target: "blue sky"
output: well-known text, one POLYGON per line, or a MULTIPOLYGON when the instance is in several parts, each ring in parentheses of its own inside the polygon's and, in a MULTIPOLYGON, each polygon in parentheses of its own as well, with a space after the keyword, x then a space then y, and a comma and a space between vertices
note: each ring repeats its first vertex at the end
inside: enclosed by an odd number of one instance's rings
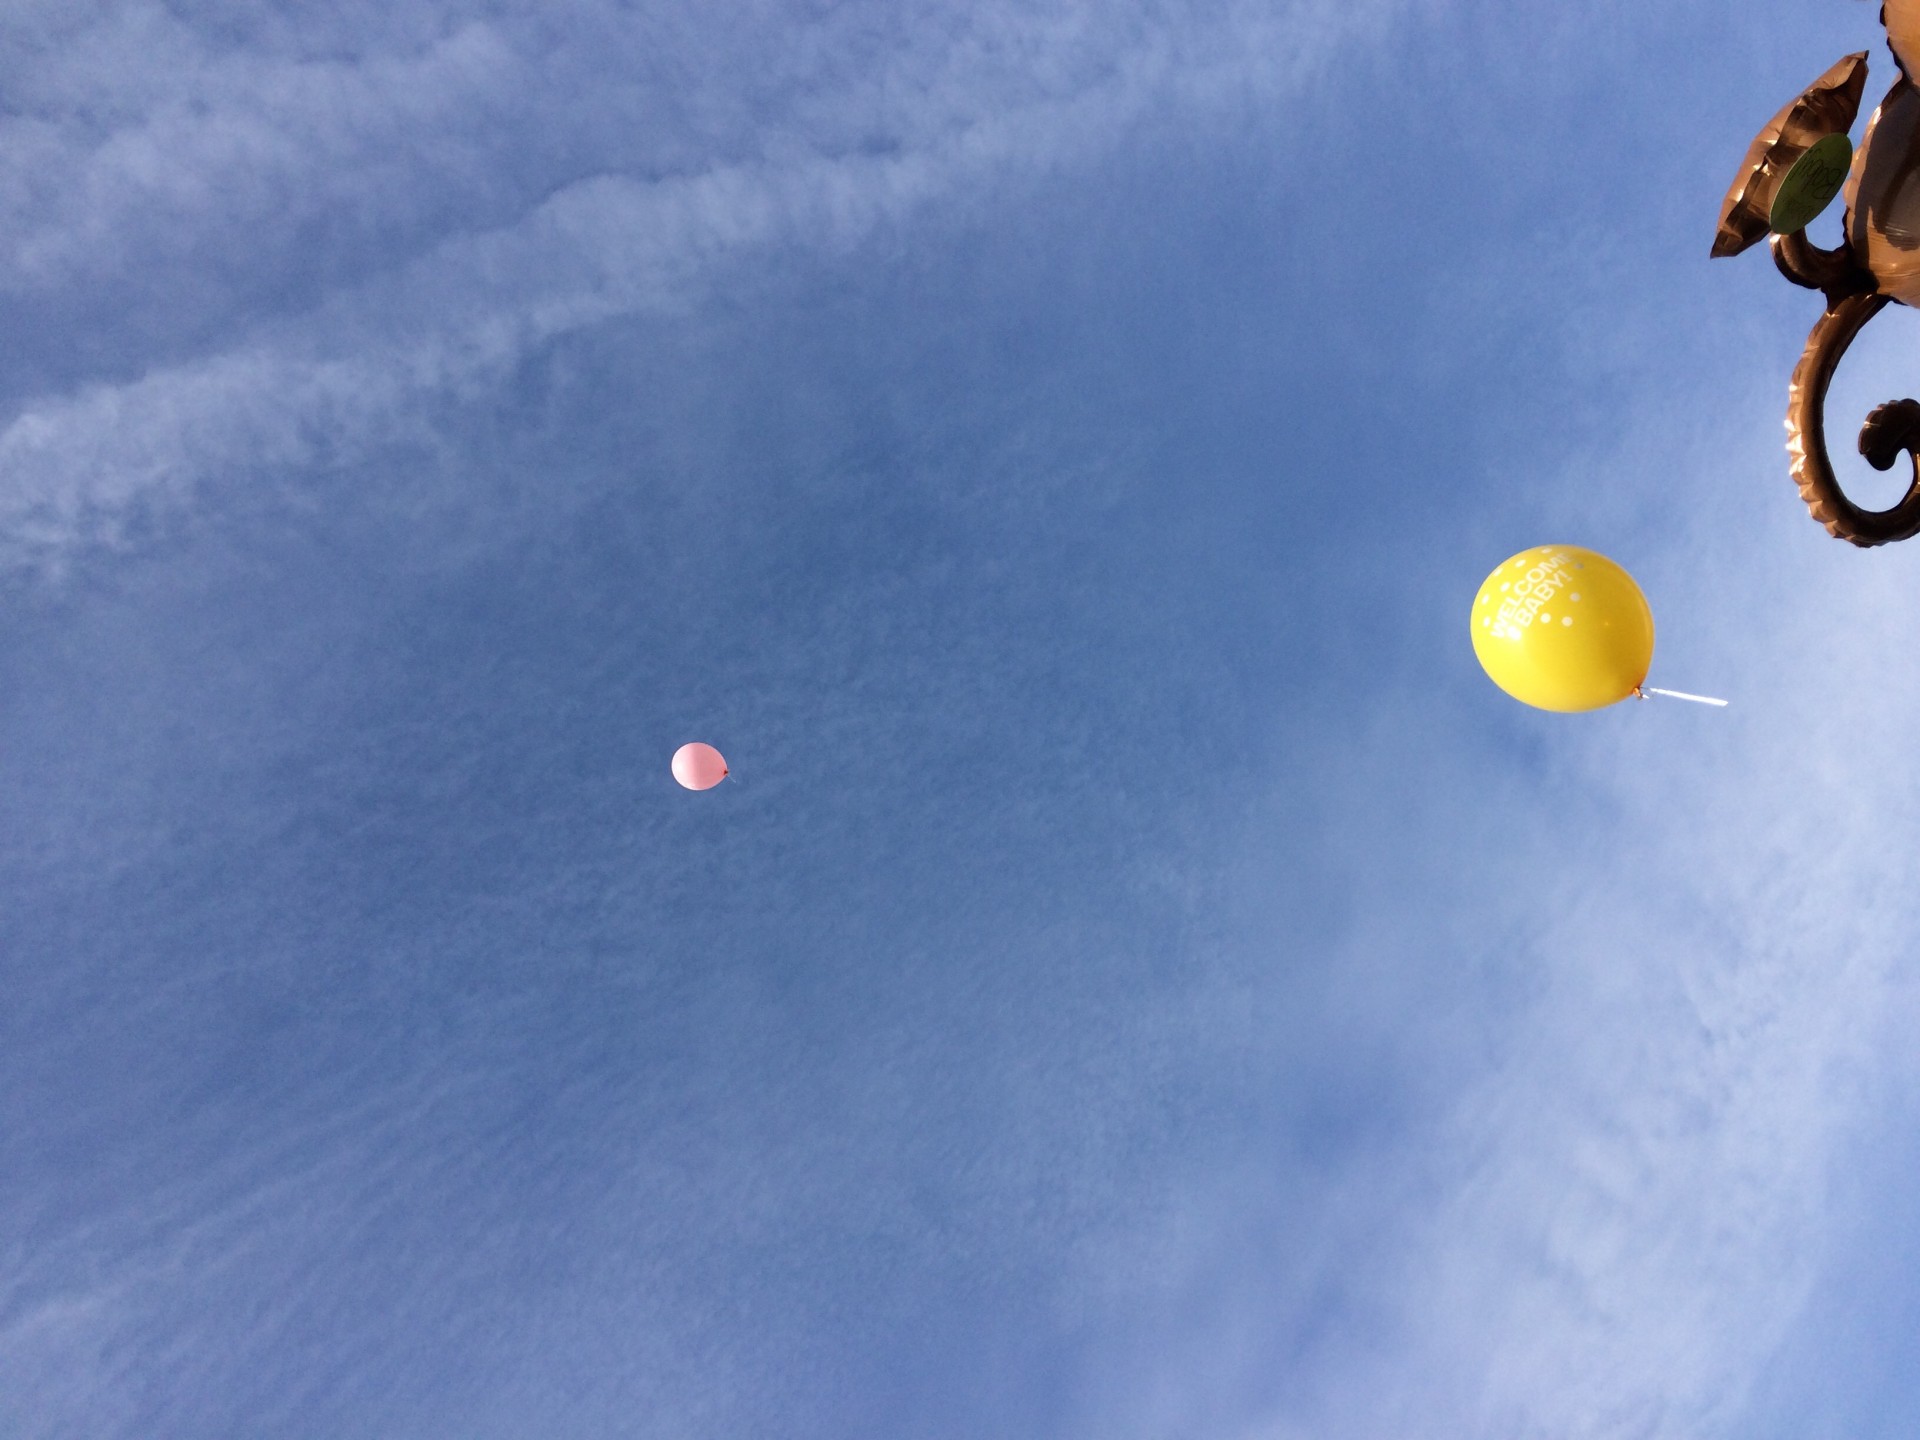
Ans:
MULTIPOLYGON (((1786 379, 1817 304, 1756 257, 1707 263, 1717 204, 1754 130, 1842 53, 1872 46, 1871 101, 1893 75, 1869 5, 1138 4, 920 3, 257 6, 44 2, 0 17, 0 815, 0 1431, 33 1436, 1060 1437, 1896 1437, 1917 1407, 1913 948, 1919 551, 1854 552, 1804 516, 1780 444, 1786 379), (1660 625, 1655 682, 1734 698, 1727 712, 1648 703, 1572 718, 1518 708, 1477 671, 1464 615, 1495 562, 1549 540, 1592 545, 1636 573, 1660 625), (738 778, 704 796, 674 788, 667 758, 693 737, 721 746, 738 778)), ((1911 316, 1871 329, 1835 389, 1836 427, 1913 387, 1911 316)))

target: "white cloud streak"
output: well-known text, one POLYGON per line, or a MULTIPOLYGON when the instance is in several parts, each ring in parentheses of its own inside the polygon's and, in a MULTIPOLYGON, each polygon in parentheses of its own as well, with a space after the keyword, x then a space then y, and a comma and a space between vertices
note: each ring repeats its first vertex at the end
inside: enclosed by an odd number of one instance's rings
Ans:
MULTIPOLYGON (((1407 1151, 1366 1157, 1327 1191, 1337 1197, 1287 1265, 1239 1263, 1249 1235, 1279 1224, 1256 1176, 1196 1196, 1167 1249, 1167 1289, 1216 1288, 1209 1323, 1172 1339, 1096 1407, 1098 1434, 1696 1436, 1737 1433, 1743 1395, 1802 1302, 1820 1265, 1824 1186, 1864 1126, 1858 1098, 1907 1064, 1890 1042, 1913 1002, 1900 971, 1915 913, 1898 862, 1918 841, 1902 747, 1920 719, 1920 694, 1885 663, 1920 642, 1906 555, 1860 556, 1828 543, 1791 509, 1777 436, 1731 423, 1710 458, 1665 405, 1598 467, 1695 456, 1675 507, 1714 517, 1751 508, 1754 476, 1774 476, 1777 520, 1688 528, 1635 564, 1660 606, 1665 656, 1722 666, 1660 677, 1735 697, 1726 716, 1647 711, 1624 725, 1546 732, 1553 794, 1582 797, 1574 817, 1519 805, 1514 854, 1553 845, 1571 879, 1537 895, 1477 882, 1443 921, 1383 887, 1365 896, 1375 918, 1349 947, 1354 987, 1398 985, 1386 1021, 1416 1020, 1446 979, 1392 973, 1441 929, 1526 935, 1509 1032, 1486 1044, 1490 1055, 1407 1151), (1284 1337, 1339 1274, 1345 1309, 1370 1318, 1315 1342, 1328 1366, 1309 1397, 1261 1401, 1256 1378, 1288 1364, 1284 1337)), ((673 140, 623 150, 582 121, 579 174, 540 157, 514 185, 490 177, 484 148, 471 161, 451 225, 404 199, 434 153, 420 131, 458 133, 538 72, 534 43, 478 18, 425 38, 405 60, 224 57, 145 11, 115 9, 0 132, 10 294, 57 293, 161 259, 184 266, 265 226, 280 271, 304 221, 361 205, 406 254, 333 279, 313 301, 223 329, 196 355, 27 400, 0 436, 0 551, 11 566, 57 569, 81 547, 119 541, 147 507, 180 507, 214 480, 289 471, 415 427, 421 398, 491 384, 517 356, 578 328, 697 303, 738 262, 795 247, 847 251, 936 207, 954 212, 1102 152, 1164 105, 1282 94, 1387 11, 1318 7, 1263 19, 1254 8, 1159 9, 1125 25, 1078 13, 923 7, 859 9, 756 51, 739 86, 719 72, 675 89, 673 140), (84 103, 121 64, 152 87, 116 86, 118 109, 84 103), (418 154, 392 171, 377 160, 404 133, 418 154), (210 223, 208 196, 239 197, 210 223)), ((1688 398, 1702 412, 1745 417, 1784 377, 1786 358, 1688 398)), ((1402 849, 1459 863, 1437 801, 1402 849)), ((1353 815, 1343 841, 1358 852, 1408 819, 1392 807, 1353 815)), ((79 1314, 63 1300, 18 1324, 57 1330, 79 1314)), ((1218 1033, 1240 994, 1196 1022, 1218 1033)), ((726 14, 712 34, 750 32, 744 16, 726 14)))
MULTIPOLYGON (((28 398, 0 434, 0 564, 58 571, 78 546, 124 543, 132 523, 179 504, 215 476, 270 474, 354 453, 405 428, 423 396, 488 384, 518 355, 582 327, 698 302, 732 262, 793 248, 842 252, 935 206, 963 215, 993 188, 1033 183, 1119 143, 1159 107, 1283 95, 1306 82, 1341 43, 1376 26, 1391 7, 1314 4, 1167 6, 1113 20, 1037 7, 917 7, 910 16, 851 6, 816 26, 770 25, 738 65, 655 86, 696 124, 670 127, 676 143, 610 143, 561 84, 539 81, 538 43, 557 50, 564 26, 536 41, 472 20, 403 59, 310 60, 223 54, 143 10, 113 12, 37 90, 41 111, 0 126, 0 192, 15 202, 1 238, 15 289, 65 289, 262 250, 277 260, 245 293, 298 281, 300 234, 355 214, 369 236, 411 240, 405 262, 344 277, 308 307, 261 322, 240 311, 193 356, 130 363, 140 371, 28 398), (487 111, 530 84, 538 100, 510 116, 516 126, 574 126, 587 161, 565 161, 565 140, 543 139, 530 160, 487 111), (124 66, 148 78, 104 118, 90 103, 124 66), (758 100, 762 113, 726 114, 715 93, 758 100), (427 224, 421 194, 454 213, 452 223, 427 224), (523 173, 517 186, 486 177, 488 166, 523 173)), ((576 5, 570 27, 635 53, 660 15, 617 23, 613 12, 576 5)), ((600 73, 629 123, 663 106, 648 87, 600 73)))

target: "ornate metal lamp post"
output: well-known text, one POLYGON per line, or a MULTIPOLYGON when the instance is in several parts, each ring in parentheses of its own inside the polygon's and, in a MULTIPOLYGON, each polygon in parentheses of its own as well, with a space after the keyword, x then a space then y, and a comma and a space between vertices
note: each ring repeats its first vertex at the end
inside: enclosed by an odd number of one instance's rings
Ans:
POLYGON ((1787 419, 1792 474, 1811 513, 1834 536, 1865 547, 1920 534, 1920 403, 1909 398, 1880 405, 1868 416, 1859 435, 1859 450, 1876 469, 1889 469, 1903 450, 1913 455, 1914 477, 1901 501, 1886 511, 1863 510, 1846 497, 1834 475, 1824 440, 1824 400, 1837 365, 1856 335, 1890 300, 1920 307, 1920 93, 1910 76, 1920 72, 1920 0, 1886 0, 1881 16, 1901 74, 1870 120, 1849 165, 1847 134, 1858 112, 1867 73, 1865 53, 1843 58, 1779 113, 1756 138, 1723 207, 1713 255, 1734 255, 1767 236, 1777 268, 1792 282, 1824 293, 1827 307, 1810 334, 1791 381, 1787 419), (1809 241, 1803 228, 1832 198, 1844 173, 1845 216, 1842 243, 1831 251, 1809 241))

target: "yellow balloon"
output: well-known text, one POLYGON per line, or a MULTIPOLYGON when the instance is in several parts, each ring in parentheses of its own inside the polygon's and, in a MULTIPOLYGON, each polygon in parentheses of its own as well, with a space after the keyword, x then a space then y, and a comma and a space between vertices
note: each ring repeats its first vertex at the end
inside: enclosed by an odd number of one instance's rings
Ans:
POLYGON ((1472 607, 1471 633, 1476 656, 1492 680, 1509 695, 1536 708, 1566 712, 1593 710, 1615 703, 1634 693, 1646 679, 1655 645, 1651 610, 1632 576, 1609 558, 1581 547, 1558 545, 1527 549, 1498 566, 1482 585, 1472 607))

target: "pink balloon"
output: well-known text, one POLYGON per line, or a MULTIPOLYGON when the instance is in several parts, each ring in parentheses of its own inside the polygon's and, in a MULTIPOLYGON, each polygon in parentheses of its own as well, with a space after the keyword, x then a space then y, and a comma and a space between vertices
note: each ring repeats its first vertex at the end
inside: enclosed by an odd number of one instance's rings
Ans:
POLYGON ((679 784, 690 790, 703 791, 718 785, 729 773, 725 758, 712 746, 697 741, 680 746, 672 758, 672 773, 679 784))

